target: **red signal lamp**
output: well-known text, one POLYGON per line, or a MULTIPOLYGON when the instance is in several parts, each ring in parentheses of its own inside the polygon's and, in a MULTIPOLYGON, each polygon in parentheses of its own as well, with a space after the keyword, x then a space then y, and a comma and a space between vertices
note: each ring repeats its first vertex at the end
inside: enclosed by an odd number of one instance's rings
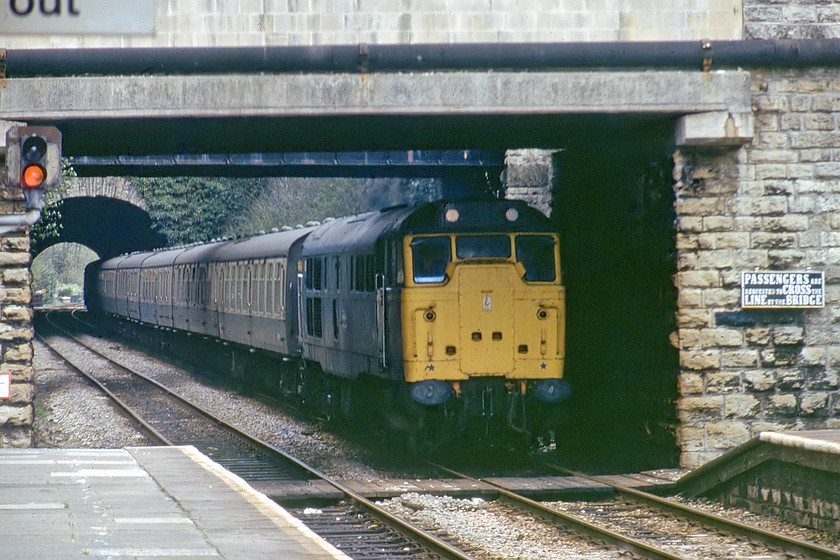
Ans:
POLYGON ((22 187, 29 189, 34 189, 42 186, 46 178, 46 173, 43 167, 37 164, 29 164, 24 169, 22 176, 22 187))

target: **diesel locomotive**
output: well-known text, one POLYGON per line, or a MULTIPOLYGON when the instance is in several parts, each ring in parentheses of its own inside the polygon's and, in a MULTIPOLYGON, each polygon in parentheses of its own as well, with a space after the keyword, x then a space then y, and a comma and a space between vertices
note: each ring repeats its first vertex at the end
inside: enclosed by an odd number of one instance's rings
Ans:
POLYGON ((255 384, 296 396, 320 411, 351 417, 378 409, 402 414, 402 427, 430 442, 456 433, 503 439, 510 433, 532 437, 555 430, 571 393, 563 375, 565 351, 565 294, 561 279, 559 239, 544 215, 520 201, 442 201, 415 207, 398 207, 328 221, 319 225, 197 245, 130 254, 90 264, 86 272, 86 301, 89 309, 164 328, 196 334, 280 358, 274 371, 253 372, 255 384))

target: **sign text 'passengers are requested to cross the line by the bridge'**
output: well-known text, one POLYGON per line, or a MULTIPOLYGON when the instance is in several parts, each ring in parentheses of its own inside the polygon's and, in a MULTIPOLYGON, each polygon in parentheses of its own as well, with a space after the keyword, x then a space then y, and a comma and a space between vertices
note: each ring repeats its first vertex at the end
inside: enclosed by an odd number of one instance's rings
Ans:
POLYGON ((824 296, 825 292, 824 272, 798 271, 756 271, 741 273, 741 308, 822 308, 825 304, 824 296))

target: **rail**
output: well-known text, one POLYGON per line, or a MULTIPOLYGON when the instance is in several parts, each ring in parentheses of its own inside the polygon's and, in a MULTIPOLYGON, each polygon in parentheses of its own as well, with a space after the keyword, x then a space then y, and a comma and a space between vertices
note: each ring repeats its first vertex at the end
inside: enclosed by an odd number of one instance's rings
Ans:
POLYGON ((564 475, 584 478, 610 487, 618 494, 659 508, 668 510, 708 526, 742 536, 752 540, 756 540, 770 546, 779 548, 792 555, 803 555, 810 558, 831 559, 840 558, 840 552, 811 542, 782 535, 758 527, 733 520, 684 504, 635 489, 612 483, 601 478, 597 478, 555 465, 542 463, 544 467, 564 475))

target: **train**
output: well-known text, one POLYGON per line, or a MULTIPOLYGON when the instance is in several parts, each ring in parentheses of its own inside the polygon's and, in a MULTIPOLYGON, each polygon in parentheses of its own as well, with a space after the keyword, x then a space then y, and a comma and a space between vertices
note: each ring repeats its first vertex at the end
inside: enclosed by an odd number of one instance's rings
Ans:
POLYGON ((85 299, 88 310, 155 327, 165 332, 195 335, 246 351, 274 357, 271 367, 246 368, 242 375, 249 384, 298 399, 322 413, 353 419, 379 411, 413 440, 429 446, 463 439, 509 441, 551 437, 567 414, 572 389, 564 377, 566 305, 560 265, 560 240, 546 215, 518 200, 458 200, 397 207, 252 236, 128 254, 91 263, 86 269, 85 299))

